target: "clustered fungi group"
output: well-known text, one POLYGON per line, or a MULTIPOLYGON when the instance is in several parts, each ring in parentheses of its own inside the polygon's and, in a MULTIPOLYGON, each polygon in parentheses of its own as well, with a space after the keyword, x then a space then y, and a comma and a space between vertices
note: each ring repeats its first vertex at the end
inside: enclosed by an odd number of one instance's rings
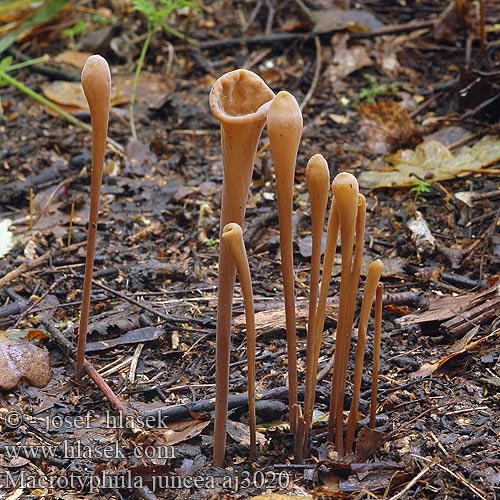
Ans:
MULTIPOLYGON (((275 173, 279 222, 281 264, 285 307, 288 372, 289 422, 295 441, 295 461, 302 462, 312 422, 318 364, 323 331, 326 305, 339 233, 341 241, 341 283, 329 415, 328 436, 342 455, 352 452, 357 416, 369 316, 377 290, 376 341, 380 343, 381 291, 379 283, 383 267, 381 260, 373 261, 368 270, 361 308, 355 357, 352 402, 345 431, 343 411, 348 362, 363 252, 366 211, 365 197, 359 193, 357 180, 351 173, 343 172, 337 175, 332 184, 333 195, 328 219, 326 249, 321 266, 321 244, 330 183, 327 161, 319 154, 314 155, 306 166, 306 180, 311 206, 312 252, 307 339, 304 407, 298 403, 298 386, 292 233, 293 193, 296 161, 303 123, 300 108, 291 93, 282 91, 275 95, 257 74, 242 69, 228 72, 216 81, 210 95, 210 106, 213 114, 220 122, 224 176, 220 226, 221 230, 216 351, 216 398, 213 463, 220 468, 224 461, 229 385, 229 369, 232 300, 237 270, 240 279, 247 321, 248 385, 251 445, 251 456, 255 456, 255 331, 250 274, 242 236, 242 229, 251 176, 260 135, 266 123, 275 173)), ((371 422, 374 422, 377 366, 374 362, 373 376, 371 422)))
MULTIPOLYGON (((210 94, 210 109, 221 125, 221 141, 224 174, 220 226, 219 275, 216 340, 216 395, 213 464, 220 468, 224 462, 228 405, 232 307, 235 280, 238 273, 243 296, 246 317, 250 444, 250 457, 256 457, 255 377, 256 371, 254 303, 250 272, 242 231, 254 162, 261 134, 266 123, 275 172, 279 221, 281 264, 285 305, 288 370, 289 422, 295 441, 295 462, 303 460, 312 423, 318 365, 324 325, 326 305, 339 233, 341 242, 341 283, 329 413, 328 438, 334 443, 338 453, 344 455, 352 452, 358 409, 369 316, 375 296, 376 302, 370 426, 374 426, 375 419, 382 302, 382 289, 379 283, 383 266, 379 259, 371 263, 367 274, 358 326, 351 407, 345 429, 343 411, 348 362, 363 252, 366 203, 354 176, 346 171, 338 174, 331 185, 333 194, 329 211, 325 252, 321 263, 321 245, 330 185, 327 161, 319 154, 313 155, 306 166, 306 180, 310 201, 312 233, 312 249, 304 401, 303 408, 298 400, 298 388, 292 228, 293 194, 296 161, 303 125, 301 110, 291 93, 281 91, 276 95, 259 76, 250 71, 240 69, 227 73, 216 81, 210 94)), ((101 56, 90 56, 82 72, 82 83, 89 106, 92 124, 92 153, 91 194, 86 264, 77 354, 76 379, 80 378, 86 365, 84 358, 97 224, 100 190, 109 115, 111 80, 108 63, 101 56)))

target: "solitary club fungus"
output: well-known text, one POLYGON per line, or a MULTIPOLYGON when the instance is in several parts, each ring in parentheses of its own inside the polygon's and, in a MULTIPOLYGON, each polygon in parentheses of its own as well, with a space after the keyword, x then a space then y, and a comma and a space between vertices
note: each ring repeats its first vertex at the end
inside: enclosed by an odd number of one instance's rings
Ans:
MULTIPOLYGON (((209 102, 212 113, 221 125, 221 140, 224 177, 223 182, 220 227, 221 235, 226 224, 233 222, 243 227, 246 206, 257 146, 263 128, 265 124, 270 101, 274 98, 274 94, 261 78, 252 72, 240 69, 227 73, 217 80, 211 90, 209 102)), ((219 274, 216 337, 216 399, 214 433, 214 446, 213 465, 221 468, 224 460, 228 403, 232 304, 236 269, 226 245, 221 245, 219 256, 219 274)))
POLYGON ((269 108, 267 122, 267 129, 275 171, 279 220, 280 247, 285 306, 288 365, 289 416, 292 433, 296 432, 299 413, 297 393, 296 321, 293 261, 292 228, 293 196, 295 167, 298 148, 302 132, 303 120, 299 105, 295 99, 290 93, 281 91, 274 98, 269 108))
POLYGON ((245 248, 241 226, 235 223, 231 223, 224 226, 222 235, 223 241, 229 248, 231 255, 236 266, 242 292, 244 303, 246 326, 247 352, 248 386, 248 403, 250 435, 250 456, 252 459, 256 457, 256 423, 255 400, 255 381, 256 377, 255 370, 256 347, 254 302, 250 270, 247 255, 245 248))
POLYGON ((82 71, 81 80, 83 88, 89 107, 91 119, 92 133, 91 193, 84 281, 76 360, 76 371, 75 376, 77 380, 81 378, 84 360, 89 314, 97 228, 100 191, 101 186, 110 107, 111 77, 107 61, 99 55, 93 55, 88 58, 82 71))

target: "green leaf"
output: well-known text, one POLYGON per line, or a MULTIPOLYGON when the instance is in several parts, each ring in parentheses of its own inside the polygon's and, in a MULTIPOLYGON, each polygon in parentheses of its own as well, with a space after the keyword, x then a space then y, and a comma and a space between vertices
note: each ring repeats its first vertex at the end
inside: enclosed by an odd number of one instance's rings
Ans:
POLYGON ((20 36, 30 31, 33 27, 46 22, 54 18, 69 0, 45 0, 40 8, 38 9, 30 16, 25 20, 21 27, 5 35, 0 41, 0 54, 7 50, 20 36))
POLYGON ((6 72, 11 64, 13 60, 13 57, 11 56, 7 56, 0 61, 0 72, 6 72))

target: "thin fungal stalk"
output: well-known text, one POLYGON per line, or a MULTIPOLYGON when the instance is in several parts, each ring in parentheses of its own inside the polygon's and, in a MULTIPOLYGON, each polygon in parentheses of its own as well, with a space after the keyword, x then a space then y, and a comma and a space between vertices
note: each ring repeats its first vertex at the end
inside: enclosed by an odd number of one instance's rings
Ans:
POLYGON ((304 408, 305 432, 309 431, 311 425, 315 396, 318 358, 315 354, 317 350, 315 346, 315 329, 321 262, 321 253, 324 223, 330 183, 329 169, 326 161, 322 155, 316 153, 309 161, 306 167, 306 180, 310 201, 312 236, 311 272, 310 279, 309 308, 307 338, 305 396, 304 408))
POLYGON ((359 198, 359 189, 357 181, 353 175, 346 172, 342 172, 336 176, 333 182, 333 190, 336 202, 340 225, 341 243, 341 276, 340 293, 333 375, 332 380, 332 394, 330 404, 329 429, 329 437, 332 441, 335 433, 336 450, 343 455, 343 405, 345 376, 343 372, 344 358, 349 351, 351 326, 350 328, 348 314, 350 309, 349 300, 349 293, 352 276, 352 262, 359 198))
POLYGON ((315 387, 318 367, 318 363, 324 326, 327 299, 330 285, 339 231, 339 218, 335 198, 333 195, 332 199, 328 219, 326 244, 323 262, 320 289, 317 307, 315 317, 313 346, 314 350, 312 369, 306 372, 306 385, 315 387))
POLYGON ((279 221, 281 261, 285 304, 286 328, 288 363, 289 411, 290 426, 294 436, 297 428, 297 413, 298 407, 297 391, 298 387, 297 380, 296 328, 292 233, 293 192, 294 186, 294 178, 297 154, 303 126, 303 120, 299 105, 293 96, 287 92, 278 93, 269 107, 267 127, 276 178, 279 221))
POLYGON ((346 432, 345 443, 345 453, 351 453, 353 448, 354 437, 358 411, 364 361, 364 357, 366 345, 368 323, 372 306, 383 268, 382 260, 378 259, 370 264, 366 280, 362 302, 359 322, 358 327, 358 332, 356 348, 354 374, 353 391, 346 432))
MULTIPOLYGON (((235 70, 224 75, 216 81, 211 91, 209 102, 212 113, 221 125, 221 135, 222 155, 224 174, 220 225, 221 237, 224 226, 232 221, 243 227, 246 206, 257 146, 266 121, 268 108, 274 94, 259 76, 247 70, 235 70)), ((221 245, 219 256, 219 276, 216 339, 216 399, 214 433, 214 446, 213 465, 222 468, 225 451, 229 385, 229 364, 230 356, 232 304, 236 269, 226 245, 221 245)))
POLYGON ((81 80, 83 88, 89 107, 91 117, 92 135, 91 193, 85 270, 83 292, 76 359, 76 371, 75 376, 77 380, 81 379, 83 368, 88 325, 96 240, 100 193, 106 145, 110 106, 111 78, 109 67, 107 61, 99 55, 93 55, 88 58, 82 71, 81 80))
POLYGON ((375 302, 375 315, 373 356, 372 379, 371 392, 370 413, 370 417, 369 428, 375 429, 377 404, 378 381, 380 358, 381 331, 382 327, 383 294, 383 284, 380 283, 377 287, 375 302))
MULTIPOLYGON (((340 407, 343 409, 347 371, 351 341, 351 334, 353 326, 355 308, 357 301, 357 294, 361 269, 364 247, 364 239, 366 215, 366 202, 365 198, 362 194, 358 194, 358 208, 356 222, 354 257, 349 284, 347 303, 343 313, 343 324, 344 332, 343 337, 345 341, 342 346, 343 350, 339 358, 341 363, 339 370, 340 378, 337 382, 338 385, 337 416, 342 416, 342 412, 338 410, 340 407)), ((344 453, 343 442, 343 425, 342 418, 336 420, 336 442, 338 442, 337 448, 340 453, 344 453)))
POLYGON ((242 229, 238 224, 230 223, 223 228, 223 241, 229 248, 231 255, 236 266, 244 301, 246 328, 247 352, 248 388, 248 403, 250 435, 250 457, 252 460, 256 458, 256 422, 255 399, 256 388, 255 384, 256 376, 256 345, 255 324, 254 301, 250 271, 247 254, 244 243, 242 229))

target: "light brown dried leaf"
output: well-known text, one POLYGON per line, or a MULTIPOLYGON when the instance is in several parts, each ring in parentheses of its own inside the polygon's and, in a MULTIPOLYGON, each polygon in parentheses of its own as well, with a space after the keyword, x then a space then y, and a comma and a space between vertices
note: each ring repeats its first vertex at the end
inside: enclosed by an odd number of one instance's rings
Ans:
POLYGON ((433 182, 451 179, 460 176, 464 176, 486 167, 500 160, 500 138, 496 136, 485 136, 471 147, 464 147, 458 153, 454 154, 440 142, 432 140, 421 143, 413 150, 400 150, 386 159, 391 165, 381 170, 372 170, 362 172, 359 178, 360 187, 371 189, 386 187, 398 187, 414 185, 417 179, 424 179, 429 182, 433 182))
POLYGON ((22 331, 13 330, 0 332, 0 390, 9 390, 17 386, 25 380, 31 385, 39 388, 44 387, 48 384, 51 374, 51 369, 48 351, 40 348, 29 341, 29 338, 38 337, 38 335, 29 334, 34 330, 22 331))

